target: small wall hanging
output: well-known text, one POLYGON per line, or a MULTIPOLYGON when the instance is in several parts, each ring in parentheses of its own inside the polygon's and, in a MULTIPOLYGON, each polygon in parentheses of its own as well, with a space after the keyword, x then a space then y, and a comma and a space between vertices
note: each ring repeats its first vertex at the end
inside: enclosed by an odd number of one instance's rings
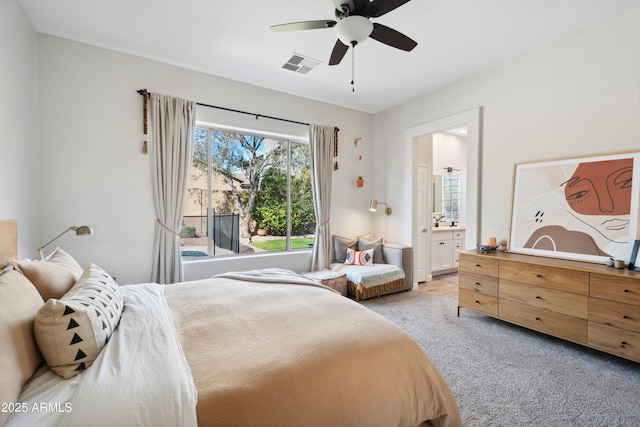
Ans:
MULTIPOLYGON (((334 130, 334 139, 333 156, 335 159, 338 155, 338 136, 339 128, 335 127, 334 130)), ((336 170, 339 168, 337 160, 334 160, 334 165, 333 169, 336 170)))
POLYGON ((145 88, 142 93, 143 97, 143 130, 144 140, 142 150, 143 155, 148 153, 148 145, 146 136, 148 133, 148 105, 149 93, 145 88))

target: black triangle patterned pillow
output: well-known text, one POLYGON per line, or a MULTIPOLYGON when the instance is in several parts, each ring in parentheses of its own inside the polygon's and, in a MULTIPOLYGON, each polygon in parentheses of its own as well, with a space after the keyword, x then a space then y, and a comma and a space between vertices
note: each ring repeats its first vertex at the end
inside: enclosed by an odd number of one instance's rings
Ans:
POLYGON ((123 302, 117 284, 111 275, 95 264, 91 264, 84 272, 76 284, 61 299, 49 299, 37 314, 34 327, 37 344, 50 368, 59 375, 67 379, 76 375, 89 367, 106 344, 118 325, 123 307, 123 302))

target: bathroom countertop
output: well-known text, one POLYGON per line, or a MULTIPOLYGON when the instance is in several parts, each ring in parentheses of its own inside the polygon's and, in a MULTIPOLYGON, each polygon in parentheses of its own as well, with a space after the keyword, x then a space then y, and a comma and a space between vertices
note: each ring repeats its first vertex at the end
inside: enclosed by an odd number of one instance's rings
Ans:
POLYGON ((464 231, 466 227, 462 226, 456 226, 452 227, 447 225, 448 226, 440 226, 438 227, 432 226, 432 231, 442 231, 459 230, 464 231))

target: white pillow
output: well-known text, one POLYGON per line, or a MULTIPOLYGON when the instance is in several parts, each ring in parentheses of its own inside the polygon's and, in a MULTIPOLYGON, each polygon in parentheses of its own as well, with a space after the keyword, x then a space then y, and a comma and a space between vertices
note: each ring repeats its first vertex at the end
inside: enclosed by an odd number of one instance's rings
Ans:
POLYGON ((355 265, 369 266, 373 265, 373 260, 374 250, 373 248, 362 251, 357 251, 351 248, 347 248, 346 253, 346 259, 344 264, 355 265))
POLYGON ((123 302, 117 284, 113 278, 97 265, 91 264, 84 272, 76 284, 60 299, 49 299, 37 314, 34 327, 36 340, 46 362, 54 372, 66 379, 73 377, 91 365, 106 344, 118 325, 123 307, 123 302))

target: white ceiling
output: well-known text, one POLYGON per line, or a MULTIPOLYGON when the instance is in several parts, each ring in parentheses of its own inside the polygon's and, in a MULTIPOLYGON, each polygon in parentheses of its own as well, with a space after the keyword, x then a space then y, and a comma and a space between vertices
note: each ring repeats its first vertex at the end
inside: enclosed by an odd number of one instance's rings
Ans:
POLYGON ((336 38, 334 29, 273 33, 268 26, 287 22, 335 18, 333 0, 19 0, 37 32, 49 34, 173 64, 211 74, 362 111, 376 113, 422 96, 474 74, 509 61, 526 53, 575 36, 586 29, 606 22, 640 8, 640 0, 414 0, 383 16, 371 20, 396 29, 417 41, 419 45, 411 52, 400 51, 370 39, 355 48, 355 93, 351 89, 351 51, 337 67, 327 65, 336 38), (295 52, 323 62, 305 75, 286 70, 281 67, 295 52))

